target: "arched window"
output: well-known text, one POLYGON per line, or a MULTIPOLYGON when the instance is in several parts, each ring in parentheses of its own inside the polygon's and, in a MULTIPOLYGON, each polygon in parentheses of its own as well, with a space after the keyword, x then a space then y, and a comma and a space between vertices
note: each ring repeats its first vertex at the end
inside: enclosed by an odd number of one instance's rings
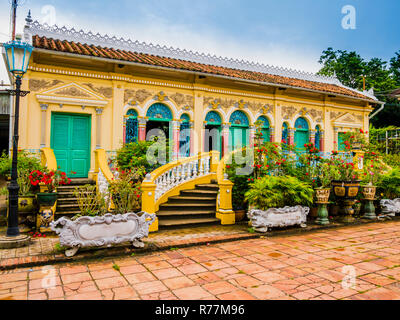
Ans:
POLYGON ((138 138, 138 114, 134 109, 130 109, 127 113, 126 118, 126 122, 125 143, 137 142, 138 138))
POLYGON ((190 118, 187 114, 183 114, 180 119, 181 119, 180 132, 179 150, 181 158, 182 157, 189 157, 190 155, 190 118))
POLYGON ((310 139, 308 121, 303 118, 298 118, 295 123, 295 128, 296 128, 294 141, 297 148, 299 152, 304 152, 306 149, 304 145, 309 143, 310 139))
POLYGON ((289 134, 288 125, 285 121, 285 123, 283 123, 282 130, 282 143, 287 144, 289 144, 288 138, 289 140, 289 134))
POLYGON ((222 123, 221 117, 220 116, 217 112, 213 111, 212 111, 208 113, 205 120, 207 123, 207 125, 221 125, 222 123))
POLYGON ((261 123, 261 130, 263 141, 264 143, 269 142, 271 141, 270 128, 270 123, 268 119, 264 116, 260 116, 256 121, 261 123))
POLYGON ((315 147, 319 150, 321 150, 321 143, 320 145, 321 139, 321 129, 319 125, 316 126, 315 141, 315 147))
POLYGON ((173 118, 171 110, 165 105, 160 103, 155 103, 157 104, 153 104, 148 110, 147 113, 147 117, 151 120, 168 121, 172 121, 173 118))
POLYGON ((249 144, 249 134, 248 136, 249 122, 248 118, 244 112, 238 110, 233 113, 230 118, 231 127, 230 128, 230 149, 233 150, 243 148, 249 144))

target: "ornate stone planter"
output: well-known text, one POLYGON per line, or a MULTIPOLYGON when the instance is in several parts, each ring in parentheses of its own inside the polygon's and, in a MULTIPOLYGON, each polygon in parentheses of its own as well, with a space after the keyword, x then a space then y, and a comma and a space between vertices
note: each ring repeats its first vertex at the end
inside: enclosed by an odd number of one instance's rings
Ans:
POLYGON ((375 208, 374 203, 376 192, 377 187, 372 185, 362 186, 362 193, 364 197, 365 202, 364 209, 364 214, 363 218, 372 220, 377 218, 375 212, 375 208))
POLYGON ((341 203, 341 212, 343 216, 343 222, 349 223, 355 221, 354 215, 354 211, 353 206, 360 189, 360 181, 332 181, 332 186, 336 197, 341 203))
POLYGON ((73 221, 64 217, 55 222, 50 223, 51 229, 59 235, 60 239, 60 246, 71 248, 65 251, 65 256, 70 257, 76 254, 80 248, 87 247, 101 247, 105 246, 110 247, 117 244, 127 242, 131 242, 134 247, 141 248, 145 246, 141 239, 148 236, 150 226, 155 220, 156 216, 144 212, 140 217, 134 213, 128 213, 123 215, 117 215, 107 214, 103 216, 93 217, 81 217, 73 221))
POLYGON ((400 198, 392 200, 386 199, 381 200, 380 204, 382 208, 382 213, 386 215, 394 217, 396 214, 400 213, 400 198))
POLYGON ((328 203, 329 201, 330 194, 331 190, 331 188, 325 188, 323 189, 315 189, 317 201, 317 203, 328 203))
POLYGON ((252 227, 258 232, 264 233, 268 232, 268 229, 274 227, 284 227, 288 226, 299 225, 302 227, 306 227, 307 216, 310 211, 308 207, 297 206, 295 207, 273 208, 266 211, 255 209, 253 209, 248 212, 248 216, 251 222, 252 227))

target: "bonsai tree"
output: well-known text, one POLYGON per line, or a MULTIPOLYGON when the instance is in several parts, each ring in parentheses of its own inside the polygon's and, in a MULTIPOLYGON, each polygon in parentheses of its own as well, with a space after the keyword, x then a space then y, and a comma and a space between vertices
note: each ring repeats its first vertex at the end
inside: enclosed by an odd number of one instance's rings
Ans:
POLYGON ((270 208, 281 208, 287 206, 292 206, 301 205, 308 206, 312 205, 314 192, 312 187, 308 183, 300 181, 300 180, 294 177, 286 176, 281 176, 277 177, 273 176, 268 176, 256 180, 250 184, 250 190, 246 192, 245 197, 249 204, 262 210, 266 210, 270 208))

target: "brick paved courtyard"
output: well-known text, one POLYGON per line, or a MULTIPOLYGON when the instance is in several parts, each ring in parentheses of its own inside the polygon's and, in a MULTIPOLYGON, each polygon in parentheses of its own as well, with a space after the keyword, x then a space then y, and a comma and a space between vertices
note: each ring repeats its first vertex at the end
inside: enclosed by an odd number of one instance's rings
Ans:
POLYGON ((136 255, 115 259, 110 259, 80 263, 4 271, 0 273, 0 299, 12 300, 17 299, 173 299, 195 300, 204 299, 240 300, 261 299, 323 299, 400 299, 400 222, 389 222, 320 231, 306 234, 247 240, 160 252, 143 255, 136 255), (353 271, 356 275, 355 284, 349 277, 353 271), (345 283, 352 287, 343 288, 342 283, 343 278, 345 283))

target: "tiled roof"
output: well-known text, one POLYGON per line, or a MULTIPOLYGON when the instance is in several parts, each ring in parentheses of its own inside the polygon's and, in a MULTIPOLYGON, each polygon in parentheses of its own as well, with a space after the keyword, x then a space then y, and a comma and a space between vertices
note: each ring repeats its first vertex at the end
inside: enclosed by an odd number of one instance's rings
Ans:
POLYGON ((356 91, 334 84, 324 83, 304 80, 286 77, 259 72, 243 70, 211 65, 155 55, 92 45, 84 44, 78 42, 54 39, 43 36, 33 35, 32 43, 35 48, 80 55, 104 58, 114 60, 127 61, 142 64, 169 68, 179 70, 184 70, 205 73, 213 75, 225 76, 239 79, 256 81, 273 84, 291 86, 299 88, 315 90, 332 94, 336 94, 368 100, 372 100, 371 98, 356 91))

